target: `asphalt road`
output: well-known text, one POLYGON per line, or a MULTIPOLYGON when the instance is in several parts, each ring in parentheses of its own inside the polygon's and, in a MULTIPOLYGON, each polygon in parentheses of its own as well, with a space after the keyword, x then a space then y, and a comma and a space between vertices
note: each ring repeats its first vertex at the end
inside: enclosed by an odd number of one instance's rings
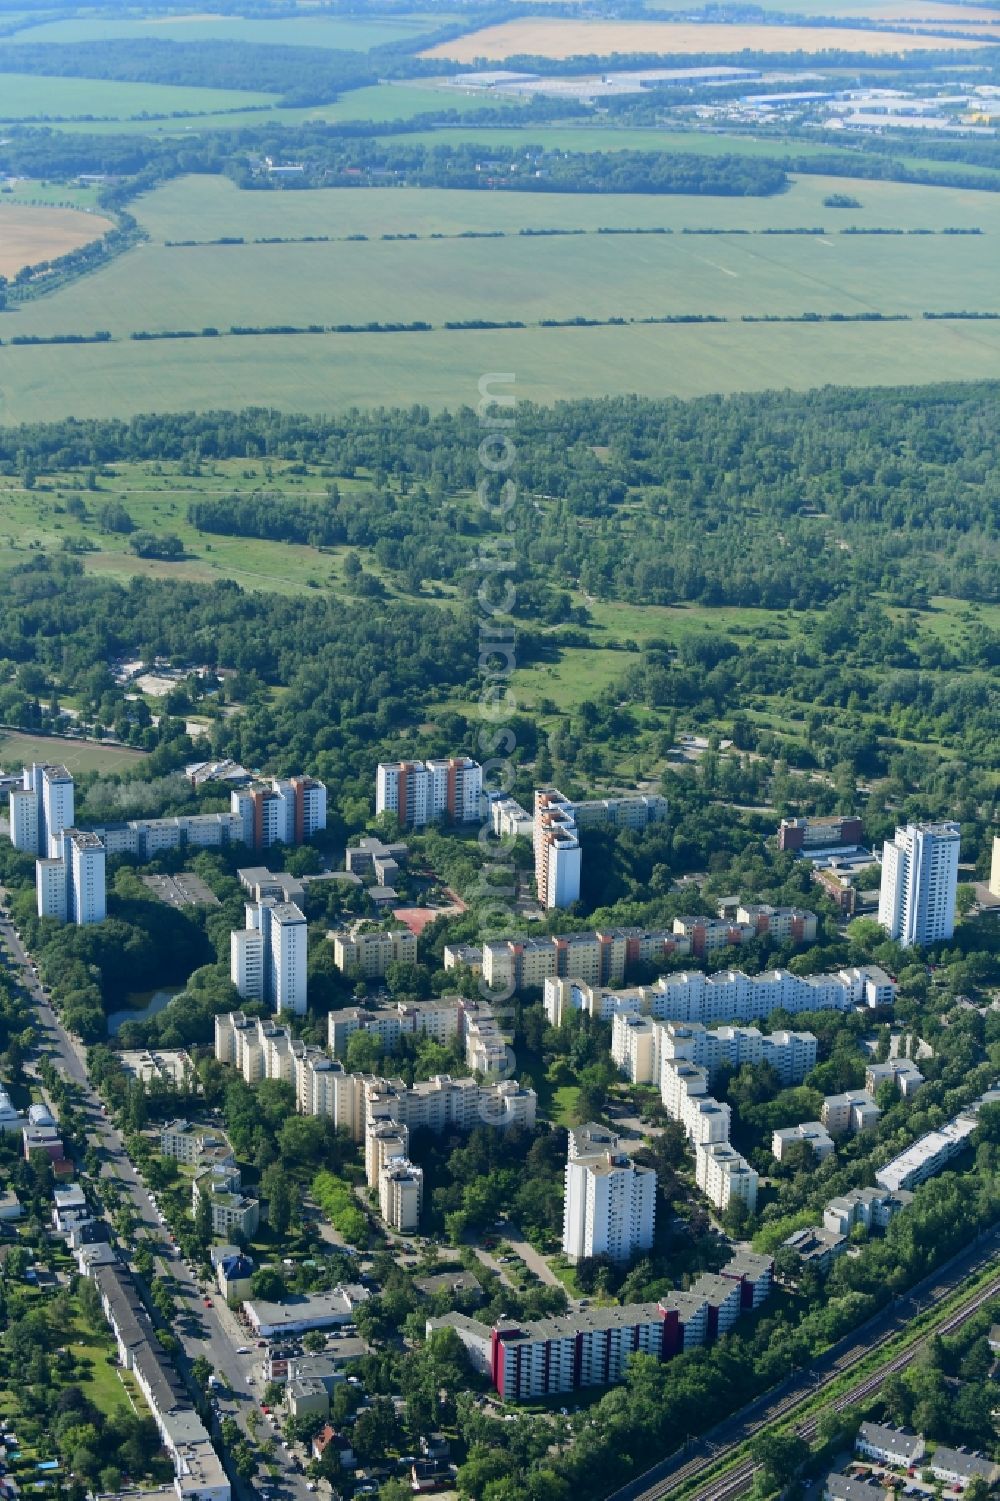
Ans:
MULTIPOLYGON (((233 1415, 245 1430, 247 1414, 260 1399, 261 1388, 253 1385, 254 1370, 261 1353, 241 1328, 215 1286, 201 1287, 171 1242, 169 1228, 161 1225, 144 1186, 127 1154, 121 1134, 103 1114, 101 1101, 87 1074, 85 1050, 62 1027, 8 913, 8 892, 0 885, 0 940, 8 952, 12 967, 34 1003, 40 1047, 80 1090, 80 1108, 87 1121, 89 1138, 102 1154, 102 1172, 117 1177, 137 1219, 136 1242, 146 1239, 152 1246, 160 1275, 171 1278, 178 1314, 173 1327, 188 1363, 204 1355, 227 1389, 219 1400, 219 1417, 233 1415), (249 1347, 246 1354, 239 1353, 241 1347, 249 1347)), ((304 1476, 292 1468, 290 1456, 276 1442, 274 1460, 280 1470, 276 1490, 295 1501, 311 1501, 304 1476)), ((274 1431, 263 1421, 260 1432, 265 1437, 274 1431)))

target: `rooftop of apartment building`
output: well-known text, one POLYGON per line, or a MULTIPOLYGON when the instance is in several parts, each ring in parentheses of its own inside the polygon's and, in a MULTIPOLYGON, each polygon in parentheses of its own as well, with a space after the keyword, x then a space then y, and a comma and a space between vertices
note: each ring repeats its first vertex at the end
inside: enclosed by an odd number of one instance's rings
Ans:
POLYGON ((871 1422, 862 1422, 858 1431, 858 1439, 874 1447, 886 1449, 894 1453, 903 1454, 910 1458, 918 1458, 923 1454, 925 1443, 923 1436, 906 1429, 889 1426, 871 1422))
POLYGON ((756 1279, 769 1272, 773 1269, 773 1260, 770 1256, 739 1249, 721 1271, 735 1277, 748 1277, 756 1279))
POLYGON ((72 828, 62 830, 64 836, 79 850, 103 850, 103 845, 99 836, 91 831, 72 828))
POLYGON ((793 1232, 783 1243, 790 1247, 804 1260, 814 1259, 836 1249, 845 1242, 845 1237, 822 1226, 809 1226, 793 1232))

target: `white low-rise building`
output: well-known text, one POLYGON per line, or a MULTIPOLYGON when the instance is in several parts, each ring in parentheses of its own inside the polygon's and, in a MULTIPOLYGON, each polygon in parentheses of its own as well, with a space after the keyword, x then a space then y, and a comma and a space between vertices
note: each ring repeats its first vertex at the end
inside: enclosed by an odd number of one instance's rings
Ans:
POLYGON ((857 1453, 880 1464, 908 1467, 921 1461, 924 1457, 926 1445, 923 1436, 905 1429, 864 1421, 860 1426, 855 1441, 855 1449, 857 1453))
POLYGON ((874 1063, 866 1067, 865 1089, 875 1099, 879 1089, 884 1083, 891 1083, 902 1097, 908 1099, 913 1097, 924 1083, 924 1077, 914 1063, 905 1058, 896 1058, 880 1064, 874 1063))
POLYGON ((821 1111, 821 1122, 832 1136, 854 1134, 875 1128, 881 1112, 866 1091, 848 1091, 843 1093, 825 1097, 821 1111))
POLYGON ((781 1162, 789 1147, 802 1143, 810 1147, 814 1161, 818 1164, 834 1153, 835 1143, 824 1125, 817 1121, 807 1121, 795 1126, 775 1130, 772 1135, 771 1150, 777 1161, 781 1162))
POLYGON ((826 1206, 824 1212, 824 1228, 838 1235, 849 1235, 854 1226, 860 1226, 867 1231, 885 1229, 893 1217, 912 1203, 912 1194, 902 1189, 892 1194, 884 1188, 870 1187, 852 1190, 831 1200, 826 1206))
POLYGON ((964 1492, 975 1478, 982 1479, 991 1490, 1000 1482, 1000 1466, 980 1453, 938 1445, 930 1457, 929 1466, 935 1479, 964 1492))
POLYGON ((963 1150, 976 1127, 975 1118, 971 1115, 960 1115, 937 1130, 927 1133, 876 1173, 877 1182, 892 1193, 902 1189, 911 1189, 938 1173, 963 1150))

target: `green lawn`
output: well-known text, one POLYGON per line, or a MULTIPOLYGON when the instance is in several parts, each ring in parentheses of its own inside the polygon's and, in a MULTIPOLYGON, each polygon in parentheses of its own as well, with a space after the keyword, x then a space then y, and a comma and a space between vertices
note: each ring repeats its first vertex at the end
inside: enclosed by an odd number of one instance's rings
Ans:
POLYGON ((47 761, 65 765, 71 772, 82 773, 90 771, 106 772, 119 771, 128 763, 134 764, 145 757, 145 752, 93 743, 0 730, 0 764, 9 769, 36 761, 47 761))
POLYGON ((83 78, 3 73, 0 77, 0 122, 80 116, 109 117, 120 121, 144 113, 168 115, 181 112, 201 113, 252 105, 265 105, 273 102, 273 96, 267 94, 166 85, 98 80, 83 78))

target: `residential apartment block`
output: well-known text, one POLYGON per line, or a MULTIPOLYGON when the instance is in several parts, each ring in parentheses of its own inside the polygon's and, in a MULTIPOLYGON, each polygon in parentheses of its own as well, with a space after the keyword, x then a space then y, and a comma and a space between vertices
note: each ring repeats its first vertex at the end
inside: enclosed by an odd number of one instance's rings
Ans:
POLYGON ((37 909, 40 918, 50 917, 57 921, 85 925, 103 922, 106 917, 106 857, 104 847, 95 833, 71 828, 65 828, 52 837, 52 848, 58 850, 57 856, 36 860, 36 887, 37 909))
POLYGON ((11 789, 9 799, 11 841, 15 848, 44 858, 60 852, 55 842, 62 831, 74 826, 74 781, 64 765, 34 762, 22 770, 22 787, 11 789))
POLYGON ((611 1144, 598 1150, 589 1138, 582 1151, 575 1151, 578 1141, 571 1139, 566 1167, 562 1250, 568 1259, 574 1262, 603 1254, 618 1263, 628 1263, 637 1252, 650 1249, 653 1243, 656 1202, 656 1174, 653 1169, 636 1165, 618 1147, 617 1138, 611 1144))
POLYGON ((345 1008, 328 1013, 328 1047, 334 1058, 343 1058, 350 1037, 357 1031, 365 1031, 376 1037, 385 1052, 397 1052, 403 1035, 427 1035, 446 1047, 459 1036, 465 1007, 475 1010, 473 1004, 458 996, 445 996, 424 1001, 402 1002, 376 1009, 361 1007, 345 1008))
POLYGON ((534 1126, 537 1103, 535 1092, 508 1079, 480 1084, 473 1078, 455 1079, 443 1074, 408 1087, 403 1081, 347 1072, 340 1062, 292 1037, 286 1027, 235 1012, 215 1017, 215 1055, 218 1060, 236 1068, 249 1084, 265 1078, 281 1078, 294 1086, 299 1113, 327 1116, 359 1142, 364 1141, 369 1122, 388 1119, 411 1130, 425 1128, 438 1133, 450 1129, 466 1131, 481 1123, 501 1129, 514 1125, 534 1126))
POLYGON ((758 1174, 727 1140, 698 1144, 695 1149, 696 1182, 716 1208, 723 1212, 734 1202, 743 1202, 750 1214, 756 1213, 758 1174))
POLYGON ((230 795, 231 812, 240 818, 243 834, 243 842, 254 849, 264 849, 278 843, 289 845, 301 844, 327 826, 327 790, 325 784, 309 776, 299 775, 286 780, 276 779, 233 789, 230 795))
MULTIPOLYGON (((648 1017, 693 1026, 764 1020, 777 1008, 794 1013, 828 1010, 847 1011, 857 1006, 882 1007, 893 1004, 897 989, 896 983, 876 965, 802 977, 780 969, 752 977, 732 969, 709 975, 695 970, 661 976, 652 986, 626 988, 598 985, 573 977, 551 976, 544 981, 543 1003, 549 1024, 559 1026, 576 1009, 607 1022, 619 1014, 648 1017)), ((795 1033, 792 1038, 807 1038, 810 1034, 795 1033)), ((794 1047, 786 1056, 790 1060, 796 1056, 794 1047)))
POLYGON ((922 946, 947 940, 953 936, 958 874, 960 831, 958 823, 945 822, 936 824, 911 824, 896 829, 893 841, 884 843, 878 919, 888 935, 902 946, 922 946))
POLYGON ((192 1181, 192 1207, 196 1215, 201 1198, 207 1198, 211 1208, 212 1234, 231 1238, 236 1232, 248 1239, 257 1231, 260 1221, 260 1207, 258 1201, 244 1195, 241 1190, 241 1174, 237 1165, 217 1163, 197 1171, 192 1181))
POLYGON ((971 1113, 962 1113, 935 1131, 928 1132, 875 1174, 878 1185, 894 1193, 902 1189, 911 1189, 935 1175, 962 1152, 976 1127, 975 1115, 971 1113))
POLYGON ((849 1250, 849 1242, 846 1236, 838 1232, 831 1231, 822 1226, 809 1226, 793 1232, 782 1244, 793 1250, 805 1267, 816 1271, 819 1276, 827 1276, 834 1261, 849 1250))
MULTIPOLYGON (((533 821, 536 889, 540 903, 549 909, 569 907, 579 898, 582 858, 579 831, 586 828, 605 827, 643 831, 652 823, 667 819, 669 808, 666 798, 658 795, 630 795, 610 798, 578 801, 567 798, 556 787, 535 790, 533 821)), ((500 814, 495 821, 495 831, 500 832, 504 819, 500 814)))
POLYGON ((77 1254, 81 1271, 93 1280, 100 1297, 105 1316, 114 1336, 121 1365, 132 1373, 156 1424, 160 1438, 174 1465, 173 1488, 178 1501, 231 1501, 231 1487, 224 1468, 182 1384, 164 1352, 128 1272, 106 1247, 85 1247, 77 1254), (89 1254, 96 1249, 101 1253, 95 1257, 89 1254))
POLYGON ((231 932, 231 980, 241 998, 266 1002, 279 1014, 305 1014, 307 1007, 307 924, 304 914, 295 904, 266 897, 259 902, 246 905, 246 927, 231 932))
POLYGON ((612 1059, 633 1083, 657 1083, 664 1062, 689 1062, 705 1068, 711 1080, 723 1067, 737 1070, 745 1064, 756 1065, 765 1063, 774 1068, 784 1087, 801 1082, 815 1064, 818 1044, 813 1033, 780 1030, 765 1036, 757 1028, 729 1026, 708 1029, 699 1023, 659 1022, 650 1017, 619 1011, 612 1018, 612 1059))
POLYGON ((853 1189, 831 1200, 825 1207, 823 1224, 825 1229, 836 1234, 847 1236, 856 1225, 868 1231, 886 1229, 892 1218, 912 1203, 913 1195, 904 1189, 893 1192, 877 1187, 853 1189))
POLYGON ((482 766, 465 755, 445 759, 379 764, 376 773, 376 815, 386 812, 394 814, 402 827, 421 827, 436 821, 460 823, 476 822, 482 815, 482 766))
POLYGON ((535 936, 522 935, 486 942, 482 949, 482 973, 487 986, 506 995, 531 987, 542 987, 547 979, 557 977, 595 986, 614 986, 622 983, 630 970, 640 963, 660 964, 691 952, 685 940, 665 930, 646 931, 638 928, 622 928, 596 932, 535 936))
POLYGON ((498 838, 514 839, 518 837, 532 839, 534 830, 534 816, 512 797, 490 796, 489 800, 491 825, 494 833, 498 838))
POLYGON ((862 820, 855 815, 834 815, 827 817, 794 817, 782 819, 778 831, 778 850, 783 851, 807 852, 857 846, 864 838, 862 820))
POLYGON ((854 1134, 875 1128, 881 1112, 866 1091, 848 1091, 840 1094, 825 1097, 821 1110, 821 1122, 832 1136, 854 1134))
POLYGON ((378 1188, 381 1217, 389 1227, 400 1233, 414 1232, 418 1229, 422 1210, 423 1198, 423 1170, 404 1157, 394 1157, 387 1161, 380 1171, 378 1188))
POLYGON ((670 1292, 656 1303, 575 1309, 569 1314, 520 1323, 509 1320, 491 1327, 458 1312, 427 1320, 427 1335, 443 1328, 452 1328, 465 1348, 474 1369, 486 1376, 505 1401, 529 1400, 622 1381, 631 1355, 642 1352, 663 1361, 705 1344, 728 1331, 741 1311, 760 1307, 771 1292, 773 1263, 770 1258, 740 1252, 715 1276, 700 1277, 688 1292, 670 1292))
POLYGON ((195 1124, 183 1119, 175 1119, 161 1127, 159 1146, 161 1154, 189 1167, 206 1166, 210 1164, 227 1166, 235 1165, 235 1156, 225 1133, 213 1127, 195 1124))
POLYGON ((417 939, 415 934, 406 928, 364 931, 356 928, 352 931, 333 932, 334 961, 337 968, 346 974, 356 974, 365 978, 384 978, 389 965, 394 962, 416 963, 417 957, 417 939))
POLYGON ((730 909, 713 918, 702 916, 681 916, 674 920, 673 931, 689 940, 692 955, 701 958, 709 957, 731 947, 737 947, 761 938, 775 944, 808 944, 816 941, 817 915, 804 908, 777 908, 764 903, 746 904, 735 902, 730 909))
POLYGON ((792 1146, 803 1143, 810 1147, 814 1161, 818 1164, 834 1153, 835 1147, 833 1139, 823 1124, 817 1121, 808 1121, 792 1127, 777 1129, 772 1133, 771 1149, 772 1154, 778 1162, 782 1161, 787 1150, 792 1146))
POLYGON ((574 805, 554 789, 536 790, 534 797, 533 841, 534 845, 536 890, 539 902, 546 909, 567 908, 579 900, 582 863, 582 852, 576 822, 574 805))
POLYGON ((902 1097, 908 1099, 915 1095, 925 1081, 921 1071, 907 1058, 896 1058, 880 1064, 871 1064, 866 1068, 865 1085, 866 1092, 875 1098, 882 1083, 891 1082, 902 1097))
POLYGON ((100 826, 94 830, 110 855, 133 855, 142 860, 150 860, 169 850, 189 848, 221 848, 243 842, 244 832, 242 819, 234 813, 210 813, 163 818, 138 819, 100 826))

